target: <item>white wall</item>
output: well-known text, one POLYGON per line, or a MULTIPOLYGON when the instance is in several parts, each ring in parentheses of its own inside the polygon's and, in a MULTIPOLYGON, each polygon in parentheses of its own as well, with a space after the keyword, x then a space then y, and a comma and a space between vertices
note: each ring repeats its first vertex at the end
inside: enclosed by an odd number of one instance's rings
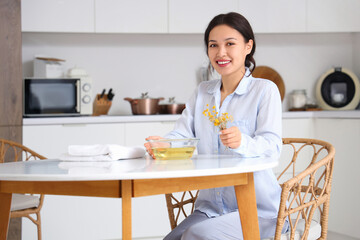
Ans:
MULTIPOLYGON (((85 69, 93 79, 94 95, 101 92, 103 88, 113 88, 116 95, 109 115, 131 115, 130 104, 124 101, 124 97, 137 98, 143 92, 148 92, 153 97, 170 97, 175 96, 178 102, 185 102, 197 86, 200 67, 207 66, 207 59, 202 40, 203 35, 197 34, 94 34, 23 33, 23 75, 29 77, 33 76, 32 61, 35 54, 43 54, 67 60, 65 65, 67 69, 76 65, 85 69)), ((357 68, 357 74, 360 74, 359 57, 354 57, 353 52, 355 48, 360 53, 359 45, 360 41, 359 34, 341 33, 334 33, 330 34, 260 34, 256 36, 257 46, 255 57, 258 65, 267 65, 278 71, 284 80, 287 95, 294 89, 306 89, 309 96, 314 97, 314 89, 317 80, 322 73, 335 66, 342 66, 351 69, 357 68), (356 67, 354 61, 358 61, 356 67)), ((288 109, 286 98, 284 104, 284 110, 288 109)))
POLYGON ((66 59, 66 67, 70 68, 76 65, 85 69, 92 78, 95 92, 100 93, 102 89, 112 87, 116 95, 111 109, 110 114, 122 115, 131 114, 130 104, 122 99, 126 97, 137 98, 144 92, 149 92, 150 97, 176 97, 177 101, 182 102, 186 101, 194 90, 197 84, 197 71, 201 66, 206 64, 206 56, 202 48, 201 35, 127 35, 105 34, 101 35, 91 34, 32 34, 24 33, 23 38, 23 58, 24 66, 23 71, 25 76, 32 76, 32 59, 35 54, 44 54, 60 58, 66 59))
POLYGON ((353 68, 355 73, 360 80, 360 33, 354 33, 353 38, 353 44, 354 48, 353 55, 353 68))
MULTIPOLYGON (((353 33, 353 44, 354 48, 353 53, 353 68, 354 72, 359 79, 360 82, 360 33, 353 33)), ((360 109, 360 102, 357 108, 359 111, 360 109)))
MULTIPOLYGON (((267 65, 272 67, 278 71, 284 80, 286 89, 286 97, 295 89, 306 89, 308 96, 315 99, 315 89, 316 83, 319 77, 330 68, 340 66, 352 69, 352 64, 353 38, 351 34, 274 34, 264 35, 257 36, 257 52, 255 56, 258 65, 267 65)), ((284 101, 284 110, 288 109, 287 97, 284 101)))

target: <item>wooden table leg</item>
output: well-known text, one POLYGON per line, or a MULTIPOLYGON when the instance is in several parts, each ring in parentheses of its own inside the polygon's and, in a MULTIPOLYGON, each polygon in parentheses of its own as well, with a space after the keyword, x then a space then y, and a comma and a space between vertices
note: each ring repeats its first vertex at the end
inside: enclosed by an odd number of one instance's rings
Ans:
POLYGON ((251 240, 260 239, 260 236, 258 220, 256 200, 255 188, 254 184, 253 173, 248 173, 248 184, 244 185, 240 185, 234 186, 237 199, 238 207, 240 216, 243 235, 244 240, 251 240))
POLYGON ((12 194, 10 193, 0 193, 0 240, 5 240, 7 239, 8 227, 9 227, 10 215, 11 204, 12 194))
POLYGON ((132 188, 132 181, 130 180, 122 180, 121 183, 121 188, 122 208, 122 239, 125 240, 131 240, 132 236, 131 211, 132 213, 131 208, 132 188))

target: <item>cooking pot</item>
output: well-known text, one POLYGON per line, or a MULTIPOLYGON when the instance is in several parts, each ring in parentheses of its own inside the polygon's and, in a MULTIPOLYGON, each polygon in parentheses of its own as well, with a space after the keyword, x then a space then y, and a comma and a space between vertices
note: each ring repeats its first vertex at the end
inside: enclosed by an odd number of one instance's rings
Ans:
POLYGON ((148 97, 148 93, 143 93, 141 97, 141 98, 134 99, 130 98, 124 98, 124 100, 129 101, 131 105, 132 113, 135 115, 148 115, 157 114, 159 111, 159 101, 164 99, 163 97, 157 98, 152 98, 148 97))
POLYGON ((160 104, 159 107, 159 113, 162 114, 181 114, 182 112, 185 108, 185 104, 183 104, 175 103, 175 97, 171 97, 173 98, 169 98, 169 102, 166 104, 160 104))

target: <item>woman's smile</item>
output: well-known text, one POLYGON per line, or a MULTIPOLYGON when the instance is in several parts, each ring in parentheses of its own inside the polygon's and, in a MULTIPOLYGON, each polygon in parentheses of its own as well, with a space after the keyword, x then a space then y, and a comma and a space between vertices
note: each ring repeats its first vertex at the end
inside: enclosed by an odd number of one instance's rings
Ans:
POLYGON ((220 67, 224 67, 228 66, 231 62, 231 60, 217 60, 216 62, 220 67))

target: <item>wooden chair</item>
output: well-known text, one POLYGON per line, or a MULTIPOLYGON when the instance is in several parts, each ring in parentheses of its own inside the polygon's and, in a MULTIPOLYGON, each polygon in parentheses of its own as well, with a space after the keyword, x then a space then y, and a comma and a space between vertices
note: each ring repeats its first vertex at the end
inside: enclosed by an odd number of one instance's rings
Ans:
MULTIPOLYGON (((38 239, 41 240, 41 224, 40 211, 42 207, 44 199, 44 195, 36 196, 38 195, 18 194, 13 194, 12 198, 11 207, 11 213, 10 218, 26 217, 32 221, 37 227, 38 239), (36 214, 36 221, 31 215, 31 214, 36 214)), ((41 155, 22 145, 12 141, 0 139, 0 163, 9 162, 26 161, 30 160, 47 159, 41 155)))
MULTIPOLYGON (((313 139, 291 138, 283 138, 283 149, 279 167, 283 168, 281 171, 273 170, 278 176, 278 180, 282 189, 280 206, 278 214, 275 236, 268 240, 301 239, 321 239, 325 240, 327 238, 329 206, 333 169, 335 150, 331 144, 320 140, 313 139), (281 234, 284 222, 287 218, 292 220, 289 221, 290 229, 289 233, 281 234), (281 161, 286 160, 286 165, 281 161)), ((166 200, 171 228, 174 229, 179 222, 193 212, 195 201, 197 197, 198 191, 187 192, 180 193, 166 194, 166 200)))

